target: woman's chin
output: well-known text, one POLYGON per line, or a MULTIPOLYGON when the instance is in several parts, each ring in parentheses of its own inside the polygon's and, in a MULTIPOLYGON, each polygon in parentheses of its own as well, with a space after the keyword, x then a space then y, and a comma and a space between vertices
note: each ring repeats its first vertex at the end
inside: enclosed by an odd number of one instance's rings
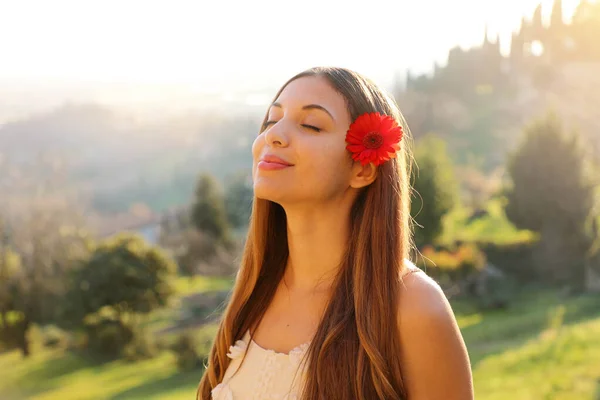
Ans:
POLYGON ((260 182, 255 182, 254 187, 254 194, 258 199, 267 200, 279 203, 284 199, 286 191, 281 185, 277 185, 272 183, 260 182))

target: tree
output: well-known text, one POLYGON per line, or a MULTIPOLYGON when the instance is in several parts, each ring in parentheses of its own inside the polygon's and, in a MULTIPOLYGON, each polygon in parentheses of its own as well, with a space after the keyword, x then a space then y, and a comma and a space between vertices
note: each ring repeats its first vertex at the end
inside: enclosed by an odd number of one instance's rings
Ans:
POLYGON ((470 166, 456 168, 456 176, 460 177, 461 193, 464 197, 466 205, 476 210, 481 210, 485 209, 487 201, 499 190, 501 179, 499 179, 504 169, 498 168, 490 174, 486 174, 480 169, 470 166))
POLYGON ((508 172, 511 183, 504 191, 507 199, 506 215, 518 228, 531 230, 541 235, 538 251, 537 264, 541 276, 547 277, 554 281, 568 281, 582 287, 585 277, 584 258, 596 236, 589 219, 593 217, 593 209, 595 201, 595 186, 591 166, 578 134, 565 135, 562 125, 556 114, 550 113, 543 118, 535 121, 525 128, 522 142, 509 159, 508 172))
POLYGON ((9 247, 7 242, 8 234, 6 225, 0 217, 0 340, 6 345, 12 346, 15 345, 23 349, 23 343, 18 343, 19 339, 23 339, 26 336, 17 334, 17 331, 22 330, 23 326, 19 326, 18 322, 11 318, 11 314, 15 312, 15 295, 14 290, 18 272, 20 271, 20 260, 17 254, 9 247))
POLYGON ((228 221, 232 226, 237 228, 244 227, 248 225, 252 208, 253 196, 253 188, 249 178, 246 173, 241 173, 234 176, 228 181, 225 198, 225 207, 228 221))
POLYGON ((448 155, 445 142, 432 134, 426 136, 417 143, 415 150, 415 156, 416 166, 413 187, 415 191, 411 207, 411 213, 418 226, 415 231, 415 243, 419 248, 427 244, 432 244, 442 232, 442 219, 454 206, 456 199, 457 185, 454 175, 452 163, 448 155))
MULTIPOLYGON (((31 240, 28 246, 24 248, 20 246, 15 247, 16 251, 4 249, 0 257, 4 255, 8 273, 2 278, 7 294, 3 302, 4 311, 12 314, 11 323, 3 325, 8 329, 9 340, 20 348, 25 358, 30 354, 28 334, 32 324, 60 323, 60 319, 64 316, 67 305, 64 300, 69 288, 67 276, 77 266, 77 260, 87 254, 89 244, 89 240, 85 233, 78 231, 64 231, 57 233, 53 232, 43 222, 39 220, 38 230, 33 229, 25 236, 31 240)), ((21 243, 23 239, 15 239, 13 243, 21 243)), ((35 223, 29 222, 30 227, 35 223)))
POLYGON ((30 163, 10 163, 8 159, 0 159, 0 185, 2 192, 0 199, 0 217, 2 221, 0 257, 16 259, 9 271, 5 268, 1 284, 3 293, 0 307, 5 315, 11 315, 10 324, 5 324, 7 339, 18 346, 25 357, 30 354, 28 333, 33 323, 42 324, 56 321, 63 312, 65 294, 69 291, 67 276, 76 265, 75 261, 87 255, 89 239, 85 233, 78 205, 68 189, 64 166, 59 158, 40 157, 30 163))
POLYGON ((236 267, 235 259, 237 255, 235 249, 235 242, 219 242, 211 236, 193 227, 190 217, 190 211, 187 207, 172 211, 164 215, 161 224, 159 243, 164 248, 168 250, 178 265, 180 274, 192 278, 197 274, 208 275, 229 275, 236 267))
POLYGON ((227 241, 229 237, 229 230, 223 197, 214 178, 207 174, 201 174, 196 185, 195 197, 191 212, 191 217, 193 225, 200 231, 209 235, 218 241, 227 241))
POLYGON ((74 275, 75 289, 75 295, 85 315, 96 313, 105 308, 111 309, 114 319, 124 322, 137 314, 146 314, 155 309, 164 306, 173 292, 170 282, 176 271, 176 267, 173 261, 167 257, 160 248, 147 244, 142 237, 126 233, 114 236, 100 243, 94 250, 91 256, 74 275))

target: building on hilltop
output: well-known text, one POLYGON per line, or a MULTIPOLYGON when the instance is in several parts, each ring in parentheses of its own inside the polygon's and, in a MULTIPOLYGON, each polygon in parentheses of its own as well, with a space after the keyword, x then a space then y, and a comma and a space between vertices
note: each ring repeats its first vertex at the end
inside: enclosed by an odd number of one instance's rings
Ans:
POLYGON ((406 89, 421 91, 450 91, 456 93, 465 93, 465 89, 485 90, 501 87, 515 83, 514 74, 524 74, 529 75, 539 73, 539 68, 544 66, 561 67, 570 63, 600 63, 600 46, 596 43, 600 37, 600 1, 582 0, 576 10, 570 23, 566 23, 563 15, 562 0, 554 0, 549 24, 544 24, 541 3, 535 10, 530 20, 523 16, 520 29, 512 34, 509 56, 505 56, 501 53, 499 36, 494 40, 490 39, 486 25, 483 42, 480 46, 464 50, 457 46, 449 51, 446 66, 442 67, 436 65, 432 77, 424 75, 417 76, 407 73, 406 89))

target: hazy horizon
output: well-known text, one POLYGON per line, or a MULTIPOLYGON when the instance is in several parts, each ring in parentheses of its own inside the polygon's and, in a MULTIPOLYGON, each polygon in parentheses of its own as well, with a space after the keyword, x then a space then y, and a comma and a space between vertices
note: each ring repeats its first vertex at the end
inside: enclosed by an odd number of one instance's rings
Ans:
MULTIPOLYGON (((216 98, 241 104, 266 102, 276 89, 290 76, 306 68, 317 65, 336 65, 358 70, 390 90, 398 80, 403 84, 407 69, 417 73, 429 73, 435 63, 445 65, 448 50, 456 46, 467 48, 479 45, 483 40, 486 25, 491 39, 499 35, 505 54, 510 44, 510 34, 519 27, 522 16, 530 18, 539 0, 525 0, 511 4, 498 0, 460 0, 450 3, 439 0, 428 0, 408 4, 391 0, 373 0, 367 6, 349 2, 340 7, 334 2, 306 0, 299 6, 283 5, 272 0, 261 0, 250 3, 224 1, 217 4, 186 1, 139 2, 58 0, 51 2, 25 0, 0 3, 0 46, 3 50, 0 66, 0 123, 69 102, 94 102, 126 110, 178 112, 213 105, 216 98), (250 100, 236 97, 250 95, 250 100)), ((563 0, 564 19, 570 18, 579 0, 563 0)), ((547 20, 554 0, 542 0, 543 14, 547 20)))

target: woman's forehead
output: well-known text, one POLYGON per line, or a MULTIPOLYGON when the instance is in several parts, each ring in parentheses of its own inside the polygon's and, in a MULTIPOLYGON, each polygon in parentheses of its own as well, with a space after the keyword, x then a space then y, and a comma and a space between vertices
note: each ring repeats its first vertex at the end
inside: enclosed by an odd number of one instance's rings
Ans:
POLYGON ((327 109, 333 114, 339 115, 346 113, 347 115, 346 102, 342 95, 333 88, 326 78, 317 76, 308 76, 299 78, 289 83, 283 90, 275 101, 284 108, 289 107, 302 107, 307 104, 317 104, 327 109))

